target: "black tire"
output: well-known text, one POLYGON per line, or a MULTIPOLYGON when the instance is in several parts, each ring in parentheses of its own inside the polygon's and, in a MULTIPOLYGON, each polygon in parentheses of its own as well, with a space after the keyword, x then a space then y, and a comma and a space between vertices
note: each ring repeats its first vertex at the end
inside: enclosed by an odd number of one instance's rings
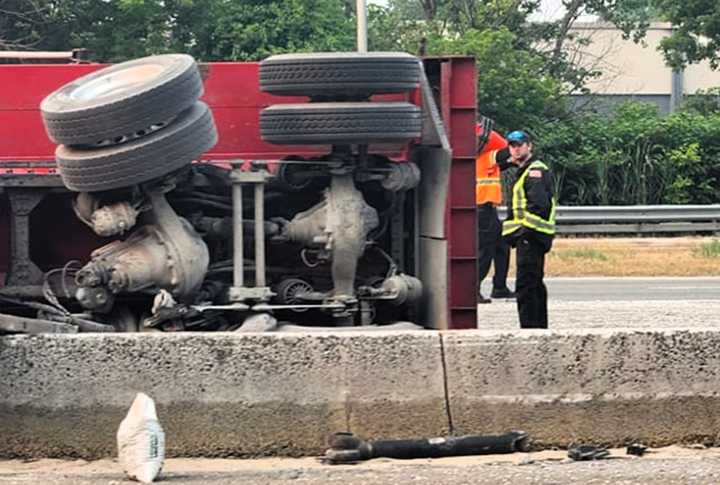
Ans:
POLYGON ((260 117, 261 136, 264 141, 276 144, 363 144, 393 142, 403 142, 420 136, 422 127, 421 109, 409 103, 376 103, 358 102, 356 103, 317 103, 274 105, 262 111, 260 117))
POLYGON ((58 144, 86 146, 102 146, 132 139, 152 129, 151 127, 164 124, 193 105, 203 93, 203 85, 197 65, 192 57, 184 54, 169 54, 138 59, 114 65, 79 78, 69 83, 47 96, 41 103, 41 110, 47 133, 51 140, 58 144))
POLYGON ((260 90, 275 95, 289 96, 334 97, 361 97, 373 94, 406 92, 415 89, 420 83, 420 67, 419 60, 410 54, 395 52, 373 52, 369 53, 319 53, 278 55, 267 58, 260 65, 260 90))
POLYGON ((214 146, 217 141, 217 133, 212 114, 207 105, 197 101, 191 108, 180 114, 176 120, 166 128, 130 142, 115 146, 93 149, 79 149, 60 145, 56 150, 56 159, 62 179, 67 188, 74 191, 89 192, 103 191, 132 186, 165 175, 186 165, 214 146))

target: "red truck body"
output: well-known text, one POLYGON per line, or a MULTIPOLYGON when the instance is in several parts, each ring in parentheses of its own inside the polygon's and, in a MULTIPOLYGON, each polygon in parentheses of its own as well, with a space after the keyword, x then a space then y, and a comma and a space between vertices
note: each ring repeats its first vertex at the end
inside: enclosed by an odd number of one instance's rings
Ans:
MULTIPOLYGON (((30 219, 30 257, 43 271, 60 266, 70 259, 86 260, 91 251, 104 242, 75 218, 66 189, 62 186, 54 165, 54 145, 46 135, 39 110, 40 101, 54 90, 80 76, 103 67, 103 64, 29 65, 0 65, 0 83, 3 87, 0 97, 0 190, 9 187, 55 187, 32 213, 30 219)), ((476 114, 476 73, 474 59, 465 57, 425 58, 425 66, 453 152, 449 196, 436 202, 446 204, 445 230, 448 262, 447 297, 447 321, 438 323, 437 328, 474 328, 476 324, 475 290, 476 286, 476 242, 474 193, 476 140, 474 135, 476 114)), ((209 63, 203 100, 212 108, 220 140, 203 158, 211 163, 222 163, 227 160, 272 160, 290 156, 311 156, 327 151, 327 147, 301 146, 293 147, 273 145, 260 140, 259 112, 270 104, 302 102, 304 98, 278 98, 260 92, 258 81, 258 63, 209 63)), ((9 198, 2 194, 0 203, 0 286, 8 270, 13 249, 9 198)), ((397 160, 403 160, 407 153, 406 147, 386 147, 384 153, 397 160)), ((419 105, 421 97, 417 91, 409 97, 419 105)))

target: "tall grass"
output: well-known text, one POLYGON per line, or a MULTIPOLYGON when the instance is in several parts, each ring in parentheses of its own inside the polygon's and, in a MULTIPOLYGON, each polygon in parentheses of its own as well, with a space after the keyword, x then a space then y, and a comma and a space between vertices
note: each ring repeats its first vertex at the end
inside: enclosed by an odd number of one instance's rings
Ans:
POLYGON ((694 254, 699 257, 706 258, 720 258, 720 240, 714 240, 707 243, 702 243, 695 249, 694 254))
POLYGON ((586 259, 596 261, 609 261, 610 257, 603 252, 596 249, 588 248, 579 248, 577 249, 573 249, 561 250, 551 254, 555 255, 559 258, 566 261, 573 259, 586 259))

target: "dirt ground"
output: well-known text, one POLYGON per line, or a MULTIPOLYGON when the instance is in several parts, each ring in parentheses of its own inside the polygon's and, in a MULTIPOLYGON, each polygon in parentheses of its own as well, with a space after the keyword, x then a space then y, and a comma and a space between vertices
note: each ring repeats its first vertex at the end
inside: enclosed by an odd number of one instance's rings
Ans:
MULTIPOLYGON (((699 447, 673 446, 652 450, 641 458, 627 456, 624 449, 611 449, 613 459, 594 462, 571 462, 563 450, 497 455, 408 460, 377 459, 355 465, 330 466, 320 463, 316 458, 288 459, 273 458, 252 460, 222 459, 168 459, 164 468, 161 483, 199 484, 204 483, 230 484, 313 483, 503 483, 647 483, 717 483, 720 476, 720 449, 703 449, 699 447)), ((125 479, 116 460, 107 459, 92 462, 55 460, 19 461, 0 461, 0 484, 116 484, 132 483, 125 479)))
MULTIPOLYGON (((548 254, 546 262, 546 276, 552 276, 720 276, 720 254, 703 255, 703 247, 707 248, 720 238, 704 237, 670 237, 666 238, 556 238, 552 251, 548 254)), ((513 254, 510 274, 515 275, 513 254)))

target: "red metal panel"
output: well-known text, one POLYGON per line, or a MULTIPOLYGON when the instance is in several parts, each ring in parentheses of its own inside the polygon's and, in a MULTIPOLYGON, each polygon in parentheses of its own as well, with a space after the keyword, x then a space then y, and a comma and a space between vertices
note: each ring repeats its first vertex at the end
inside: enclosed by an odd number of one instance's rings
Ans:
MULTIPOLYGON (((260 139, 259 126, 259 114, 262 109, 273 104, 308 102, 306 97, 277 97, 259 92, 258 63, 212 63, 207 65, 208 71, 203 99, 212 108, 219 134, 219 143, 202 157, 207 160, 246 159, 275 159, 292 155, 307 156, 328 153, 328 146, 303 146, 291 147, 267 144, 260 139)), ((105 66, 100 64, 86 65, 9 65, 0 67, 0 83, 4 88, 0 93, 0 160, 25 161, 41 161, 54 160, 55 146, 46 136, 39 110, 39 105, 45 96, 70 81, 105 66)), ((391 156, 400 156, 405 146, 395 146, 373 147, 373 151, 380 151, 391 156)), ((375 100, 407 100, 408 96, 377 96, 375 100)))
POLYGON ((476 140, 474 131, 476 116, 476 72, 474 58, 450 57, 443 62, 441 70, 441 94, 443 119, 448 129, 453 156, 450 180, 449 213, 447 220, 449 240, 449 298, 450 318, 449 329, 476 328, 477 315, 475 291, 477 280, 477 271, 476 254, 477 240, 475 194, 475 166, 476 140))
POLYGON ((457 210, 452 214, 453 218, 450 225, 449 239, 452 246, 451 256, 460 259, 475 258, 477 250, 474 237, 470 237, 471 228, 475 227, 476 221, 476 217, 474 211, 464 210, 457 210))
POLYGON ((105 66, 101 64, 89 64, 55 65, 44 64, 42 65, 1 65, 0 70, 0 85, 4 87, 0 92, 0 111, 13 110, 37 110, 42 99, 49 93, 74 79, 105 66))
POLYGON ((477 272, 476 258, 456 258, 452 258, 450 295, 449 295, 451 306, 451 320, 448 329, 470 329, 477 328, 477 307, 475 299, 475 283, 477 272), (468 305, 468 295, 472 295, 472 305, 468 305))
POLYGON ((455 208, 460 209, 475 209, 475 189, 474 185, 475 175, 475 159, 464 157, 454 157, 454 162, 451 173, 451 178, 450 205, 455 208), (473 184, 468 183, 468 180, 472 180, 473 184))
POLYGON ((0 231, 0 282, 5 282, 5 276, 9 268, 11 247, 10 220, 10 214, 11 212, 8 198, 6 194, 0 194, 0 227, 4 229, 0 231))
POLYGON ((62 194, 50 194, 33 210, 30 227, 30 250, 32 260, 44 271, 60 266, 70 260, 87 261, 92 251, 109 242, 114 238, 102 238, 98 236, 87 226, 74 216, 72 206, 73 196, 67 192, 62 194), (62 239, 58 239, 58 234, 62 234, 62 239))
POLYGON ((42 160, 54 160, 55 145, 49 139, 46 134, 39 111, 37 109, 33 111, 0 110, 0 162, 4 160, 25 160, 29 161, 42 160))

